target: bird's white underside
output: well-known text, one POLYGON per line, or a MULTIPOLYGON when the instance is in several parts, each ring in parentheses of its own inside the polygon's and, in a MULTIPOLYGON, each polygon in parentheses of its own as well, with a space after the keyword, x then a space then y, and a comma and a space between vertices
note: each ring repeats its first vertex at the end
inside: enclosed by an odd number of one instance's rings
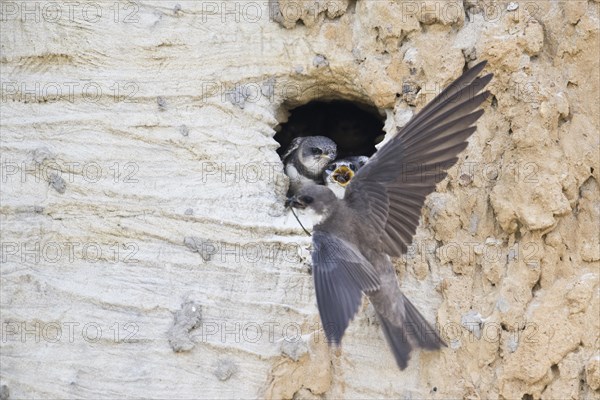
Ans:
POLYGON ((345 194, 345 187, 342 186, 338 183, 328 178, 326 181, 326 186, 333 191, 336 196, 340 199, 343 199, 345 194))
POLYGON ((291 182, 295 185, 313 184, 316 183, 312 180, 299 173, 295 167, 290 163, 286 165, 285 170, 286 174, 289 178, 291 182))
POLYGON ((296 214, 297 212, 298 217, 304 226, 308 228, 316 225, 322 222, 329 214, 326 209, 326 212, 322 214, 317 214, 314 210, 310 208, 304 209, 296 209, 296 214))

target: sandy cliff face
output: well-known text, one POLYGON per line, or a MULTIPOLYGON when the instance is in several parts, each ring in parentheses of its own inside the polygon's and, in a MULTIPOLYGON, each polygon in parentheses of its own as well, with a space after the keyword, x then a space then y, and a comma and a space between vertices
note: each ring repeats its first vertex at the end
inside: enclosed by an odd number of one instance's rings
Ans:
POLYGON ((600 275, 599 1, 516 2, 450 1, 282 1, 276 2, 192 2, 2 3, 2 199, 1 398, 166 398, 432 398, 581 399, 600 398, 600 275), (287 119, 287 109, 317 98, 335 98, 370 103, 386 113, 388 137, 467 66, 482 59, 490 60, 486 70, 495 74, 484 116, 458 163, 427 201, 412 250, 396 262, 402 288, 428 319, 437 322, 450 347, 438 353, 414 352, 409 369, 398 371, 367 302, 348 330, 342 350, 328 350, 321 333, 309 268, 308 240, 282 206, 288 181, 276 152, 275 128, 287 119))

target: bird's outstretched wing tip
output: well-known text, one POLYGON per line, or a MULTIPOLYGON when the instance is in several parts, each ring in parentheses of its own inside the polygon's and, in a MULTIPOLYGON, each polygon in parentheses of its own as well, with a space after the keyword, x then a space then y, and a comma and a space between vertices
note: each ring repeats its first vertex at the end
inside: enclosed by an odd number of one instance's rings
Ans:
POLYGON ((337 347, 335 348, 341 347, 341 337, 328 337, 326 336, 328 346, 331 347, 337 347))

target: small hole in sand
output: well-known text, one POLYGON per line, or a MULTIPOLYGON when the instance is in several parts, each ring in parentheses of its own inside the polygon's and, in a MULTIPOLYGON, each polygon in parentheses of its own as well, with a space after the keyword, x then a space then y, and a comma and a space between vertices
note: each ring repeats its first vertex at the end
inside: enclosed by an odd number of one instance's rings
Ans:
POLYGON ((281 145, 277 152, 281 156, 295 137, 315 136, 327 136, 337 144, 337 158, 360 155, 371 156, 376 150, 375 145, 383 140, 385 134, 383 130, 384 118, 375 107, 355 102, 339 100, 326 101, 316 100, 290 110, 290 114, 287 122, 281 124, 280 129, 274 138, 281 145))

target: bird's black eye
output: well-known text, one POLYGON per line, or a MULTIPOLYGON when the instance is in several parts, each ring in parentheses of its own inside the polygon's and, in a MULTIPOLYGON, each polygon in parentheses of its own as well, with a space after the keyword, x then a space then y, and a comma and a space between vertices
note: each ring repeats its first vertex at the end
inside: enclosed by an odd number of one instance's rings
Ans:
POLYGON ((355 165, 354 164, 350 164, 349 166, 352 171, 356 172, 357 169, 355 165))
POLYGON ((325 169, 328 171, 334 171, 337 167, 338 166, 334 163, 332 164, 331 164, 325 169))
POLYGON ((319 155, 323 153, 323 152, 320 148, 314 147, 310 149, 313 155, 319 155))
POLYGON ((306 196, 303 196, 299 197, 299 200, 303 203, 307 205, 312 203, 315 200, 310 196, 304 195, 306 196))

